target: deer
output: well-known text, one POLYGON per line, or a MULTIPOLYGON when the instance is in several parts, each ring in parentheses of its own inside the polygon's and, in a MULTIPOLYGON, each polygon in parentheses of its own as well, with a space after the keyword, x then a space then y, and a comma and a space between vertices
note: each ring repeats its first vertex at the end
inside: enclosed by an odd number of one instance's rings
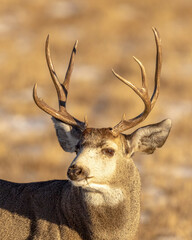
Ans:
POLYGON ((129 134, 122 133, 136 126, 145 120, 153 108, 158 98, 160 86, 160 76, 162 61, 162 49, 160 36, 156 28, 152 28, 156 45, 156 59, 154 83, 154 91, 150 98, 147 82, 145 68, 139 60, 133 57, 141 69, 142 87, 138 88, 130 82, 119 75, 113 70, 113 74, 121 81, 135 92, 144 103, 144 109, 142 113, 131 119, 127 120, 125 115, 118 124, 113 127, 103 128, 94 128, 88 127, 88 120, 81 121, 72 116, 66 109, 66 105, 70 80, 73 68, 78 42, 76 41, 72 51, 67 71, 63 83, 60 82, 55 71, 51 58, 49 44, 49 35, 47 38, 45 46, 46 59, 49 71, 57 92, 59 105, 59 110, 56 110, 44 102, 37 94, 37 84, 34 85, 33 96, 35 102, 39 108, 48 114, 51 115, 60 145, 64 151, 76 154, 67 171, 68 180, 51 180, 43 182, 23 183, 14 183, 3 180, 0 181, 0 239, 9 240, 38 240, 119 240, 132 240, 136 239, 140 220, 140 204, 141 184, 139 172, 132 158, 135 152, 140 152, 151 154, 158 148, 162 147, 168 137, 171 127, 171 119, 166 119, 157 123, 141 127, 129 134))

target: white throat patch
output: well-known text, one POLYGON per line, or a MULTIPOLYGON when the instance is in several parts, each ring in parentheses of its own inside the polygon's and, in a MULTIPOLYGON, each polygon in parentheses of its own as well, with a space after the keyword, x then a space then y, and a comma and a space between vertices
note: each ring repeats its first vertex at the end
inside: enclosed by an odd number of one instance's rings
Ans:
POLYGON ((123 191, 119 188, 114 188, 109 186, 105 184, 102 184, 90 183, 88 187, 87 186, 87 191, 90 187, 90 191, 87 192, 86 197, 88 202, 93 205, 95 206, 106 205, 110 206, 114 206, 118 204, 124 200, 124 196, 123 191))

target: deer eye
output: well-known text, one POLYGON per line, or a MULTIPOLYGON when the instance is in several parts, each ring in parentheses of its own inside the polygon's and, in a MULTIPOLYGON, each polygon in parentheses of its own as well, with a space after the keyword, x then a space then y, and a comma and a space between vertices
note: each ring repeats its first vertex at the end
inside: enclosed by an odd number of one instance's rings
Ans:
POLYGON ((104 148, 103 150, 102 148, 102 153, 107 156, 110 157, 114 156, 115 150, 111 148, 104 148))

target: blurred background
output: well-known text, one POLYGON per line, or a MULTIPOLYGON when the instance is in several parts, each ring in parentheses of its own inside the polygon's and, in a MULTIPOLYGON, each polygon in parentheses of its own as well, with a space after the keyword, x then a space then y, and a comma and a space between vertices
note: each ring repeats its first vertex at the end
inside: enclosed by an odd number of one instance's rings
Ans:
POLYGON ((36 107, 32 98, 32 90, 34 83, 38 82, 38 94, 50 105, 57 108, 57 95, 50 78, 44 55, 44 45, 46 37, 49 33, 52 57, 58 75, 63 81, 74 42, 78 38, 79 44, 68 99, 68 112, 82 120, 87 113, 90 127, 105 127, 114 126, 125 112, 128 118, 134 117, 143 110, 143 104, 136 94, 113 76, 111 68, 137 86, 141 85, 140 69, 132 59, 133 55, 140 59, 146 68, 151 94, 153 90, 155 62, 155 42, 151 27, 155 26, 159 31, 162 39, 163 51, 163 64, 160 95, 155 107, 149 117, 141 126, 160 121, 166 118, 171 118, 173 122, 171 134, 162 149, 158 149, 153 155, 146 155, 138 154, 133 157, 141 174, 142 186, 142 213, 138 239, 147 240, 192 240, 192 234, 192 150, 191 146, 192 134, 192 38, 192 0, 159 1, 149 0, 145 1, 133 0, 99 0, 95 1, 83 0, 40 0, 36 1, 22 0, 1 0, 0 9, 0 146, 0 178, 18 182, 27 182, 66 178, 66 170, 75 155, 64 152, 58 144, 53 126, 49 116, 36 107))

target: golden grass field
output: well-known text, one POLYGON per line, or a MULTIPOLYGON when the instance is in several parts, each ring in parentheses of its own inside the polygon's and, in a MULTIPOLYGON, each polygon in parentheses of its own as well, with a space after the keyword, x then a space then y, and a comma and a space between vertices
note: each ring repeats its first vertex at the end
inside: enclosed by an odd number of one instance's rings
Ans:
POLYGON ((143 103, 135 94, 112 75, 111 67, 138 86, 142 83, 139 68, 132 58, 133 55, 140 59, 146 68, 151 92, 153 88, 153 80, 155 64, 155 43, 151 27, 155 26, 161 34, 163 49, 163 64, 160 96, 156 105, 149 117, 141 126, 160 121, 166 118, 171 118, 173 122, 172 131, 165 145, 152 155, 146 155, 138 154, 134 156, 135 162, 141 172, 142 188, 142 215, 138 239, 147 240, 192 240, 192 234, 192 118, 192 1, 188 0, 162 1, 116 0, 99 0, 95 1, 81 0, 62 1, 44 0, 33 1, 25 0, 1 0, 0 9, 0 71, 1 75, 0 90, 0 178, 18 182, 39 181, 53 179, 62 179, 66 177, 66 169, 74 155, 63 152, 57 141, 50 117, 38 109, 32 100, 32 90, 34 83, 38 82, 38 94, 53 107, 57 108, 57 97, 46 64, 44 53, 44 42, 49 32, 52 57, 60 79, 64 78, 71 50, 75 40, 79 40, 78 52, 71 83, 68 104, 68 110, 78 118, 83 119, 84 115, 88 114, 89 126, 94 127, 103 127, 114 126, 120 119, 124 111, 130 119, 142 111, 143 103))

